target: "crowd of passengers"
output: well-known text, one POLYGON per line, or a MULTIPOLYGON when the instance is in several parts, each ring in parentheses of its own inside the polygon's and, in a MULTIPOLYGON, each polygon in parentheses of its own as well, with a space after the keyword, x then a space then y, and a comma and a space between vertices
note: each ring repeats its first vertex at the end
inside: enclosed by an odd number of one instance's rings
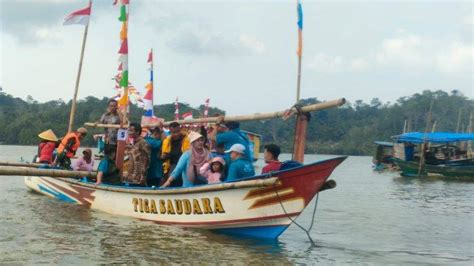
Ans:
MULTIPOLYGON (((241 131, 238 122, 225 122, 221 116, 216 125, 208 130, 201 126, 197 132, 184 128, 177 122, 170 123, 166 133, 162 126, 144 130, 139 123, 130 123, 128 130, 128 139, 124 154, 124 169, 121 176, 115 162, 117 147, 117 128, 105 128, 104 134, 100 136, 103 144, 102 151, 104 155, 99 164, 97 170, 96 184, 106 183, 116 185, 166 187, 190 187, 195 185, 210 184, 241 179, 255 175, 251 147, 247 135, 241 131)), ((80 145, 80 141, 87 135, 87 129, 80 127, 77 131, 69 133, 59 142, 51 130, 43 132, 39 136, 42 140, 38 148, 39 161, 66 169, 92 171, 94 164, 91 149, 85 149, 82 156, 71 166, 71 159, 75 154, 80 145), (47 143, 56 143, 58 157, 54 160, 48 156, 54 149, 53 144, 47 143)), ((264 159, 266 163, 262 170, 262 174, 280 170, 281 163, 278 159, 280 148, 274 144, 264 146, 264 159)), ((121 125, 123 121, 115 100, 109 100, 108 108, 97 123, 116 125, 121 125)))

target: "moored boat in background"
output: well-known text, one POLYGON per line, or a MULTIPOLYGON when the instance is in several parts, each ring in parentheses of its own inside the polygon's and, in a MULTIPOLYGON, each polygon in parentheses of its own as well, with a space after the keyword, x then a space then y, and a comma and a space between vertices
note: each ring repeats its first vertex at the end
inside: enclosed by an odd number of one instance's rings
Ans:
POLYGON ((438 176, 446 178, 465 178, 470 179, 474 178, 474 162, 471 142, 474 141, 474 134, 470 133, 460 133, 438 132, 428 133, 411 132, 392 137, 396 143, 394 148, 395 152, 395 157, 392 161, 400 168, 402 176, 438 176), (421 149, 425 147, 424 151, 421 149))

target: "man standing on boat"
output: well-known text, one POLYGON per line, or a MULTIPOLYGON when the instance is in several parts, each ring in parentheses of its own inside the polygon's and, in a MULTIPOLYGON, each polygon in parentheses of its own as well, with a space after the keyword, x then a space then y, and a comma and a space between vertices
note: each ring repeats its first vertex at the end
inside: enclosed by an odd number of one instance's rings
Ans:
MULTIPOLYGON (((190 145, 189 137, 186 133, 182 131, 180 123, 173 122, 169 125, 170 135, 163 140, 162 149, 161 159, 164 160, 163 166, 164 174, 167 176, 174 171, 179 160, 182 154, 189 149, 190 145)), ((172 185, 181 186, 182 184, 176 183, 172 185)))
MULTIPOLYGON (((121 125, 123 121, 122 116, 120 112, 118 112, 118 104, 116 100, 110 99, 108 102, 108 108, 107 112, 102 115, 100 119, 100 123, 104 124, 115 125, 121 125)), ((104 151, 106 150, 117 149, 117 136, 118 128, 105 128, 105 136, 104 140, 105 144, 104 151), (110 146, 110 149, 105 149, 105 148, 110 146)))
POLYGON ((154 186, 159 187, 164 175, 163 172, 163 162, 161 159, 162 137, 162 130, 158 127, 156 127, 150 130, 151 134, 145 137, 145 139, 150 146, 151 150, 150 164, 148 170, 147 185, 150 186, 154 186))
POLYGON ((85 137, 87 133, 87 129, 83 127, 79 127, 76 132, 70 132, 64 137, 62 139, 57 150, 58 156, 55 164, 61 168, 65 169, 72 170, 71 165, 71 158, 75 157, 76 152, 80 145, 80 141, 85 137))
POLYGON ((150 145, 141 137, 142 129, 140 124, 136 123, 131 123, 129 127, 129 137, 131 141, 131 145, 126 148, 125 154, 128 160, 127 164, 129 168, 124 173, 123 182, 134 185, 139 185, 141 186, 146 185, 147 174, 150 161, 151 151, 150 145))
MULTIPOLYGON (((249 145, 249 141, 246 135, 240 129, 240 123, 232 121, 227 122, 223 123, 223 117, 220 117, 217 123, 220 128, 228 129, 226 131, 219 129, 216 135, 211 137, 215 142, 218 147, 223 146, 225 150, 229 150, 234 144, 240 144, 244 146, 245 150, 244 156, 251 162, 253 161, 251 154, 249 145)), ((227 164, 229 164, 231 160, 228 154, 223 158, 225 158, 227 164)))

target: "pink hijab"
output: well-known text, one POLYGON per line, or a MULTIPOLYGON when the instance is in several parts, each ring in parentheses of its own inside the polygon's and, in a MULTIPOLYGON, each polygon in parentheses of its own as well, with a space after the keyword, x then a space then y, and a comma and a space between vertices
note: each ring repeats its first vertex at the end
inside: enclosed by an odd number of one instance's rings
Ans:
POLYGON ((194 181, 197 171, 206 163, 209 158, 210 154, 209 150, 204 146, 201 151, 195 148, 195 142, 193 142, 192 144, 191 142, 190 157, 190 161, 187 170, 187 175, 189 179, 190 180, 194 181))

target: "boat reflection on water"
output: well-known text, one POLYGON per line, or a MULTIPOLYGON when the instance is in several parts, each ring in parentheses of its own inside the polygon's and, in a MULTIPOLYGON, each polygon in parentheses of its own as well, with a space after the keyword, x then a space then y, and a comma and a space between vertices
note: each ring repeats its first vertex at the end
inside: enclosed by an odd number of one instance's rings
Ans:
POLYGON ((194 263, 221 263, 238 261, 244 264, 260 264, 267 263, 290 264, 284 245, 277 241, 264 241, 247 238, 240 238, 211 232, 207 230, 197 229, 188 229, 171 226, 156 225, 150 222, 137 221, 130 218, 122 217, 118 218, 99 212, 92 212, 94 221, 101 224, 96 232, 99 240, 96 250, 96 258, 107 258, 107 261, 97 261, 101 263, 123 263, 166 262, 181 263, 190 262, 190 258, 195 258, 194 263))

